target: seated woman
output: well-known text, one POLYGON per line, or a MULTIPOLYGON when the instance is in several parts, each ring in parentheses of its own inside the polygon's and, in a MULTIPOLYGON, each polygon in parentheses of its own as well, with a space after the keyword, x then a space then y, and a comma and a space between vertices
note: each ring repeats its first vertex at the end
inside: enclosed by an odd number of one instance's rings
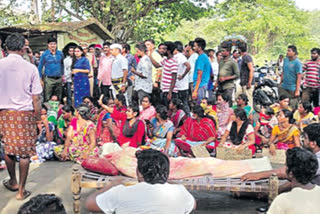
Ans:
POLYGON ((141 103, 142 109, 140 112, 139 119, 142 120, 149 121, 156 116, 156 110, 151 104, 151 98, 148 96, 144 96, 142 99, 141 103))
POLYGON ((98 156, 98 147, 96 147, 95 129, 95 125, 90 119, 90 113, 89 115, 90 110, 87 105, 81 104, 77 109, 75 115, 76 117, 72 120, 68 129, 67 138, 64 145, 60 145, 55 147, 55 154, 58 159, 63 161, 70 160, 81 164, 83 160, 91 156, 98 156))
POLYGON ((74 112, 74 108, 72 106, 66 105, 64 106, 63 106, 61 110, 61 114, 59 118, 58 117, 57 134, 57 144, 64 144, 65 141, 67 137, 67 131, 72 119, 73 119, 74 112))
POLYGON ((290 111, 292 111, 291 107, 289 105, 290 101, 289 97, 285 95, 281 95, 279 99, 279 103, 276 103, 270 106, 274 111, 274 112, 277 116, 277 113, 284 109, 286 109, 290 111))
POLYGON ((268 107, 262 107, 260 112, 258 121, 256 122, 256 126, 254 127, 255 131, 256 139, 256 144, 258 147, 262 147, 264 145, 268 145, 269 139, 270 139, 273 127, 278 124, 278 122, 273 110, 273 109, 267 106, 268 107))
POLYGON ((224 94, 218 94, 217 97, 217 104, 215 108, 214 106, 214 110, 216 110, 217 114, 218 122, 217 120, 218 126, 218 133, 217 131, 218 138, 221 138, 227 129, 228 128, 228 124, 232 121, 233 111, 229 106, 229 99, 231 99, 227 96, 222 95, 224 94))
POLYGON ((314 214, 319 213, 320 187, 312 183, 312 178, 313 180, 318 170, 319 172, 319 164, 317 160, 316 156, 309 151, 301 148, 294 148, 286 151, 286 172, 287 176, 290 180, 291 192, 283 193, 277 196, 272 203, 267 213, 274 214, 283 214, 281 213, 299 214, 303 213, 314 214))
POLYGON ((281 149, 286 150, 290 148, 296 147, 300 147, 301 146, 300 141, 300 133, 298 129, 294 124, 294 120, 292 116, 292 112, 286 109, 284 109, 277 113, 278 126, 276 124, 272 130, 272 133, 269 142, 270 149, 270 153, 274 156, 276 149, 281 149))
POLYGON ((294 118, 296 123, 295 123, 300 131, 303 131, 303 128, 312 123, 318 122, 318 117, 315 116, 312 111, 312 107, 310 102, 306 101, 304 102, 300 102, 298 108, 294 113, 293 118, 294 118))
POLYGON ((161 105, 160 105, 156 107, 156 117, 153 118, 148 126, 148 136, 150 139, 150 144, 151 148, 158 148, 162 150, 162 151, 170 156, 174 156, 174 157, 178 156, 178 150, 175 145, 173 141, 173 136, 174 126, 173 122, 168 119, 168 112, 165 106, 161 105))
POLYGON ((209 116, 204 114, 204 110, 199 104, 192 109, 192 115, 194 116, 188 118, 183 125, 177 139, 175 141, 176 145, 182 150, 187 153, 191 153, 191 147, 195 145, 204 144, 207 148, 212 149, 216 148, 217 144, 216 128, 214 119, 209 116))
POLYGON ((53 158, 54 156, 54 146, 55 148, 56 144, 54 141, 55 131, 55 127, 53 123, 49 121, 48 122, 48 118, 47 114, 48 108, 44 105, 42 106, 41 117, 41 121, 37 122, 37 130, 39 134, 36 143, 36 147, 37 157, 32 157, 31 160, 33 162, 38 162, 36 161, 42 162, 45 160, 49 160, 53 158))
POLYGON ((241 108, 237 108, 234 110, 235 120, 231 123, 229 124, 227 129, 221 139, 220 143, 221 145, 234 148, 239 152, 243 151, 246 147, 252 151, 252 156, 255 152, 255 135, 254 130, 250 122, 247 118, 245 110, 241 108), (229 138, 231 143, 229 144, 227 143, 228 139, 229 138))
POLYGON ((251 106, 248 105, 248 100, 249 102, 247 95, 245 94, 239 94, 236 100, 237 104, 238 105, 235 105, 231 108, 234 109, 239 108, 243 108, 245 110, 247 117, 251 122, 252 124, 253 122, 253 115, 255 111, 254 110, 251 106))
MULTIPOLYGON (((98 120, 96 134, 97 141, 99 146, 101 146, 106 143, 115 142, 116 142, 120 134, 120 129, 112 118, 110 113, 107 110, 103 109, 99 115, 98 120)), ((105 106, 106 105, 111 108, 114 108, 115 104, 113 99, 111 98, 103 97, 102 102, 105 106)))
POLYGON ((182 109, 183 105, 183 104, 181 100, 177 98, 173 98, 169 104, 169 108, 168 115, 169 119, 173 122, 175 129, 178 129, 184 122, 187 119, 188 115, 186 115, 185 111, 182 109))
POLYGON ((213 108, 213 101, 209 101, 208 98, 203 98, 201 101, 200 105, 204 110, 204 114, 209 116, 215 119, 216 122, 217 120, 217 113, 213 108))
POLYGON ((116 96, 114 108, 118 111, 122 113, 125 113, 127 109, 126 104, 126 99, 124 95, 122 94, 117 94, 116 96))
POLYGON ((110 113, 111 113, 111 117, 115 120, 121 121, 120 135, 118 136, 117 141, 121 147, 125 145, 125 146, 129 146, 137 148, 138 147, 145 144, 145 126, 143 121, 138 119, 139 115, 139 107, 137 106, 129 106, 126 111, 125 113, 119 111, 117 110, 119 109, 110 107, 102 103, 99 103, 104 109, 110 113))
POLYGON ((97 121, 98 113, 98 108, 94 105, 93 100, 94 99, 90 96, 87 96, 83 97, 83 104, 85 104, 89 106, 90 110, 89 115, 90 113, 91 119, 94 123, 95 122, 97 121))

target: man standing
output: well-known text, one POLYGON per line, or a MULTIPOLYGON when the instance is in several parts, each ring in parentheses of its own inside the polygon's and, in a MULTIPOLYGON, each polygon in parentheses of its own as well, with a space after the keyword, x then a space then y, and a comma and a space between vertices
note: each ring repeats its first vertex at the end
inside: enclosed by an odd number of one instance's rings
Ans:
MULTIPOLYGON (((112 55, 113 55, 115 59, 114 60, 112 66, 112 70, 111 75, 113 90, 113 97, 115 98, 117 94, 121 93, 123 94, 126 92, 128 72, 128 61, 125 57, 121 55, 122 46, 119 44, 112 44, 110 47, 112 55)), ((128 103, 128 100, 126 96, 127 101, 128 103)))
POLYGON ((186 53, 186 57, 188 58, 188 62, 189 62, 191 69, 190 67, 189 80, 189 87, 191 94, 189 95, 192 95, 193 83, 193 75, 195 67, 195 64, 197 59, 199 55, 195 52, 193 48, 194 46, 194 41, 190 41, 185 49, 186 53))
POLYGON ((91 98, 93 96, 94 80, 94 69, 97 69, 97 62, 96 58, 94 54, 94 44, 92 48, 91 47, 91 52, 89 52, 89 48, 87 43, 80 43, 80 44, 83 49, 84 54, 89 61, 90 65, 90 71, 88 75, 90 87, 90 94, 91 98))
POLYGON ((294 109, 297 108, 299 94, 301 93, 299 92, 301 81, 302 65, 300 61, 297 57, 298 54, 296 46, 292 45, 291 44, 288 48, 287 53, 287 57, 284 61, 283 72, 281 75, 281 85, 279 88, 279 96, 283 95, 287 95, 289 97, 290 101, 290 107, 294 109))
POLYGON ((253 104, 253 99, 254 81, 254 66, 252 58, 247 52, 247 45, 244 43, 240 43, 238 47, 239 48, 239 52, 242 58, 241 57, 240 68, 240 83, 241 89, 240 94, 246 94, 248 99, 248 103, 252 108, 253 104))
POLYGON ((311 103, 313 103, 314 108, 315 107, 319 105, 319 92, 318 92, 320 85, 319 73, 320 71, 320 56, 319 58, 320 53, 320 49, 318 48, 313 48, 311 51, 311 60, 305 63, 303 67, 303 74, 304 80, 303 85, 302 96, 302 100, 303 102, 307 101, 311 103))
POLYGON ((153 87, 152 80, 152 63, 150 59, 146 54, 147 49, 145 45, 143 44, 140 44, 136 45, 136 52, 140 58, 140 61, 137 67, 137 70, 132 69, 132 73, 136 75, 135 80, 135 90, 137 93, 140 105, 145 96, 149 96, 152 92, 152 85, 153 87))
POLYGON ((199 55, 196 61, 195 68, 193 76, 193 86, 192 99, 196 100, 199 104, 203 98, 207 97, 207 89, 210 77, 211 67, 211 65, 208 57, 204 51, 206 46, 206 42, 204 39, 200 38, 196 38, 195 40, 194 47, 194 51, 198 53, 199 55))
POLYGON ((229 97, 229 105, 231 108, 232 104, 232 97, 234 90, 235 86, 234 82, 238 77, 239 79, 239 72, 237 63, 233 60, 230 56, 231 47, 226 43, 222 43, 221 47, 222 49, 221 53, 222 53, 223 58, 219 63, 218 88, 219 86, 218 91, 224 95, 225 96, 229 97))
POLYGON ((64 67, 65 81, 64 79, 66 86, 67 104, 71 106, 72 104, 72 93, 71 89, 72 83, 72 77, 71 72, 72 74, 71 68, 73 60, 74 52, 74 47, 72 46, 71 45, 68 49, 68 55, 64 60, 64 67))
POLYGON ((37 135, 36 128, 36 121, 41 121, 41 110, 40 95, 42 92, 38 71, 36 67, 22 58, 25 50, 25 38, 20 34, 11 34, 6 40, 6 44, 9 56, 0 60, 0 130, 5 146, 5 160, 10 179, 2 182, 4 186, 11 191, 18 191, 15 199, 22 200, 28 197, 31 193, 25 190, 25 186, 29 169, 30 157, 36 154, 36 145, 35 143, 37 135), (19 165, 20 177, 18 185, 15 171, 16 159, 16 155, 20 157, 19 165))
POLYGON ((25 39, 25 52, 23 56, 24 59, 33 64, 35 64, 35 61, 33 55, 32 49, 30 47, 30 43, 28 39, 25 39))
POLYGON ((2 39, 0 36, 0 59, 4 58, 6 56, 5 52, 2 48, 2 39))
POLYGON ((122 44, 122 49, 121 53, 128 61, 128 80, 127 78, 128 83, 127 90, 126 89, 128 100, 128 102, 131 106, 132 102, 133 84, 132 78, 133 74, 131 72, 132 67, 134 69, 138 68, 137 67, 137 62, 135 58, 131 53, 130 55, 131 48, 129 44, 125 43, 126 44, 122 44))
POLYGON ((42 73, 43 67, 45 67, 44 72, 45 78, 44 76, 45 92, 45 102, 46 102, 50 99, 53 94, 58 96, 59 100, 61 99, 62 91, 62 86, 63 64, 63 59, 64 57, 62 52, 58 50, 57 49, 57 40, 54 38, 49 38, 48 41, 48 50, 47 50, 42 54, 38 68, 40 76, 41 79, 42 77, 42 73))
POLYGON ((175 44, 176 48, 174 52, 174 57, 178 63, 178 79, 176 85, 177 85, 178 93, 178 97, 182 102, 183 104, 183 108, 187 115, 189 115, 190 111, 189 102, 188 103, 189 93, 189 72, 191 68, 191 67, 186 57, 187 56, 184 56, 182 52, 183 50, 183 45, 180 41, 176 41, 175 44))
POLYGON ((178 97, 177 93, 177 89, 176 85, 178 68, 178 64, 174 57, 173 53, 175 49, 175 46, 173 42, 165 42, 164 44, 166 48, 166 52, 164 53, 165 59, 164 59, 159 63, 157 63, 155 59, 154 60, 149 51, 151 61, 156 68, 162 67, 161 89, 162 93, 161 92, 162 103, 167 107, 169 106, 169 102, 174 98, 178 97))
MULTIPOLYGON (((152 66, 152 77, 153 89, 151 98, 153 106, 160 104, 160 98, 159 100, 160 94, 160 85, 159 85, 161 73, 162 71, 161 67, 159 68, 154 67, 156 66, 152 66)), ((147 54, 149 57, 151 53, 152 58, 158 63, 160 63, 163 59, 161 55, 158 51, 155 50, 155 43, 153 39, 149 39, 144 42, 147 48, 147 54)))
POLYGON ((112 65, 114 58, 111 53, 110 51, 110 47, 111 43, 107 42, 104 42, 103 45, 103 51, 104 55, 101 55, 99 63, 98 80, 99 81, 98 85, 99 85, 101 89, 101 93, 107 98, 112 97, 112 93, 111 86, 112 85, 111 81, 112 65))

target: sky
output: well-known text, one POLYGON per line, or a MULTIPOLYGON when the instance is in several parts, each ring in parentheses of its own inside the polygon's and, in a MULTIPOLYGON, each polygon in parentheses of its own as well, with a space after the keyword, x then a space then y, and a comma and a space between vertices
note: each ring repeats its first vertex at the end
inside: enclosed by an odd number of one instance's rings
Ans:
POLYGON ((320 0, 295 0, 298 7, 302 9, 309 10, 317 9, 320 10, 320 0))

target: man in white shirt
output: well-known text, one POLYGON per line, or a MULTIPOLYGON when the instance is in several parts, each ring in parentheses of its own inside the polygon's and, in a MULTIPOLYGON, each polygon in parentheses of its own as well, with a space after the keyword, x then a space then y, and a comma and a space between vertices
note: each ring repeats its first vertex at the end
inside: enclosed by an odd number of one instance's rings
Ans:
POLYGON ((286 166, 287 168, 286 173, 291 183, 292 191, 278 195, 272 203, 268 211, 268 214, 300 214, 304 213, 313 214, 318 214, 320 210, 320 187, 316 185, 311 183, 318 169, 319 165, 316 156, 311 152, 306 150, 299 147, 295 147, 295 148, 287 150, 286 155, 286 166))
POLYGON ((112 54, 115 58, 112 65, 111 79, 113 88, 113 95, 115 98, 117 94, 122 93, 126 96, 125 91, 126 93, 126 86, 128 74, 128 60, 121 54, 122 46, 119 44, 113 44, 110 46, 111 52, 112 54))
POLYGON ((194 41, 190 41, 186 47, 185 48, 186 57, 188 58, 188 62, 189 62, 191 68, 189 74, 189 90, 190 96, 192 95, 193 83, 193 77, 195 66, 196 61, 199 55, 193 49, 194 45, 194 41))
POLYGON ((73 60, 74 51, 74 47, 72 46, 71 45, 68 49, 68 54, 66 58, 65 58, 63 62, 64 66, 64 81, 66 85, 67 103, 67 104, 71 106, 72 104, 72 90, 71 92, 72 81, 71 68, 73 60))
POLYGON ((170 166, 168 157, 160 151, 149 149, 147 150, 137 151, 136 155, 137 159, 137 172, 138 184, 130 186, 119 185, 111 188, 111 186, 105 188, 99 192, 88 197, 86 204, 87 209, 92 212, 103 212, 109 214, 114 213, 121 214, 125 214, 129 213, 134 214, 140 213, 165 214, 181 214, 190 213, 196 208, 196 202, 193 196, 187 191, 183 185, 172 184, 166 183, 169 176, 169 168, 170 166))
POLYGON ((180 41, 176 41, 175 44, 176 47, 174 51, 174 57, 178 63, 178 73, 176 85, 178 90, 178 98, 182 101, 183 105, 183 109, 186 113, 188 116, 190 113, 190 109, 188 101, 189 95, 189 72, 191 68, 190 64, 187 59, 185 55, 183 55, 183 45, 180 41))
POLYGON ((143 44, 139 44, 137 45, 136 46, 136 52, 140 58, 140 60, 136 70, 133 68, 131 68, 132 73, 135 74, 135 85, 134 89, 137 93, 139 101, 139 104, 141 104, 143 97, 151 95, 152 91, 153 84, 152 83, 152 63, 150 59, 146 54, 147 49, 145 45, 143 44))

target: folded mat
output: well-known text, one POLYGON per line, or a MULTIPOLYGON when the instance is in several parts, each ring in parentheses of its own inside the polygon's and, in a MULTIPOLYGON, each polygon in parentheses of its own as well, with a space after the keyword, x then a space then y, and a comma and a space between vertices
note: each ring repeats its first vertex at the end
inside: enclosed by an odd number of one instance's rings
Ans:
MULTIPOLYGON (((256 172, 268 170, 272 169, 269 159, 266 157, 254 159, 242 160, 222 160, 210 157, 211 158, 195 158, 180 157, 176 158, 170 158, 170 170, 169 179, 179 179, 188 178, 206 175, 211 174, 215 178, 233 178, 240 177, 245 174, 251 172, 256 172)), ((126 149, 109 154, 104 156, 122 173, 127 176, 136 178, 136 174, 137 160, 135 156, 137 149, 130 147, 126 148, 126 149)))

